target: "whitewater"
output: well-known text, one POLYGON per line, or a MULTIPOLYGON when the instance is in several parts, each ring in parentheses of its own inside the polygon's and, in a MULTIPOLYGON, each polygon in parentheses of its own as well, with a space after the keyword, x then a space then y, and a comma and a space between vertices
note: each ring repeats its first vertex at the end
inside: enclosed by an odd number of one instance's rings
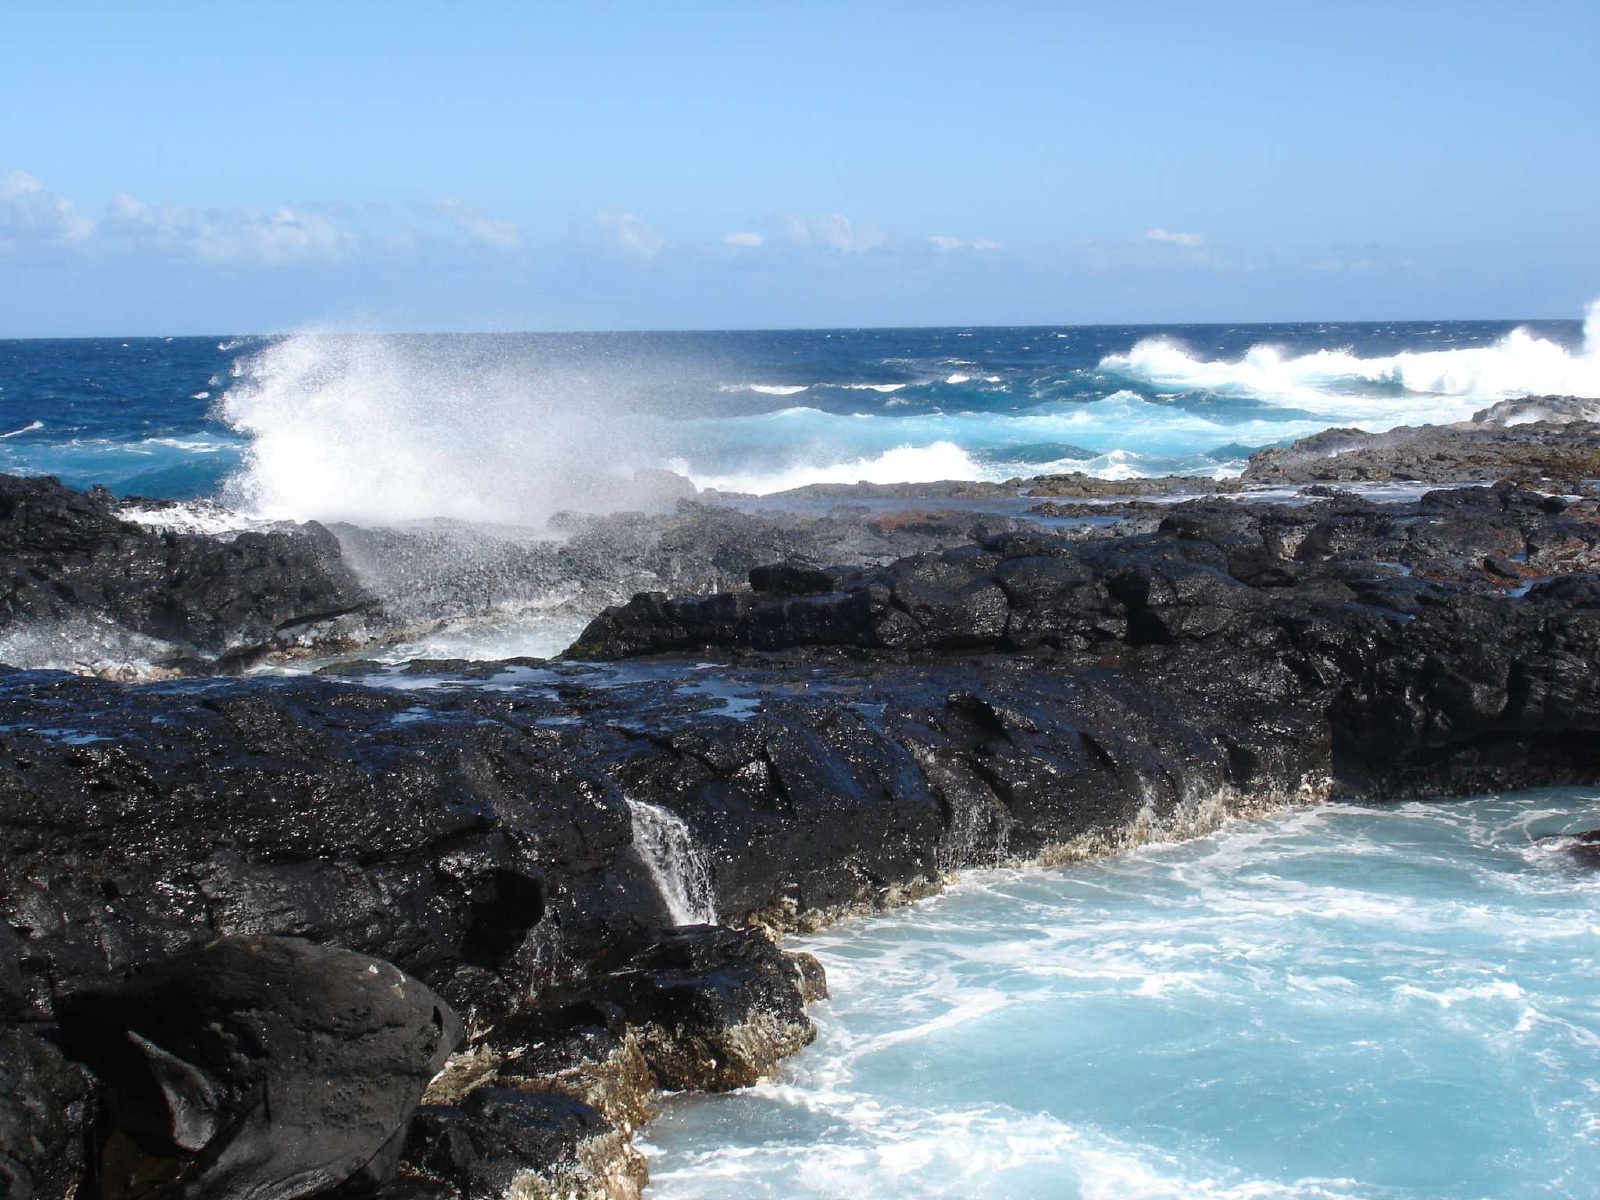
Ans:
POLYGON ((900 1198, 1143 1200, 1446 1200, 1593 1197, 1600 1152, 1600 874, 1553 835, 1600 824, 1600 792, 1578 789, 1390 806, 1331 805, 1234 823, 1207 837, 1048 871, 977 871, 940 897, 791 942, 822 959, 834 998, 813 1010, 821 1035, 769 1085, 721 1097, 674 1097, 648 1129, 653 1200, 900 1198))
POLYGON ((158 498, 215 500, 245 517, 382 524, 437 519, 541 526, 556 511, 667 507, 686 492, 664 478, 671 471, 699 488, 761 496, 811 484, 1014 478, 1069 470, 1112 479, 1172 472, 1222 478, 1239 473, 1249 452, 1337 425, 1379 431, 1403 424, 1463 420, 1502 398, 1548 394, 1600 397, 1600 302, 1581 321, 817 331, 676 334, 380 335, 309 333, 267 338, 0 343, 0 470, 56 474, 69 483, 158 498))
MULTIPOLYGON (((1600 873, 1552 835, 1600 826, 1600 793, 1578 789, 1445 803, 1290 810, 1193 841, 1042 872, 975 871, 938 898, 796 941, 826 965, 834 999, 816 1009, 820 1038, 773 1082, 730 1097, 671 1098, 645 1133, 652 1159, 651 1200, 1081 1197, 1085 1200, 1451 1200, 1594 1196, 1600 1144, 1600 873)), ((576 543, 574 512, 672 512, 682 501, 767 496, 811 484, 991 479, 1073 470, 1111 479, 1173 471, 1220 479, 1241 471, 1251 451, 1324 429, 1464 420, 1501 399, 1559 393, 1600 400, 1600 304, 1581 321, 605 334, 399 336, 312 332, 270 337, 0 343, 0 469, 111 487, 125 517, 158 529, 217 533, 300 519, 329 523, 353 568, 396 613, 428 586, 445 599, 392 641, 358 649, 382 660, 556 655, 604 605, 671 576, 618 580, 619 595, 581 594, 573 577, 514 576, 517 563, 547 563, 576 543), (401 525, 418 560, 386 561, 402 540, 362 535, 401 525)), ((9 630, 0 661, 140 678, 172 648, 111 624, 76 621, 9 630)), ((711 867, 681 817, 630 800, 635 841, 665 910, 686 923, 716 916, 711 867)), ((724 715, 745 718, 759 701, 730 693, 724 715)), ((395 671, 406 687, 434 686, 423 674, 395 671)))

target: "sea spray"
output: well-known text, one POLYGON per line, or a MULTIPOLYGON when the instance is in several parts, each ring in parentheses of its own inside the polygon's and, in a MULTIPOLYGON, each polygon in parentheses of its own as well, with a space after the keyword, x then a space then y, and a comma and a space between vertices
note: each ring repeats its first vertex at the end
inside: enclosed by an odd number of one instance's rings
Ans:
POLYGON ((683 925, 716 923, 717 917, 708 863, 682 818, 664 808, 647 802, 628 799, 632 820, 634 845, 651 876, 674 924, 683 925))
POLYGON ((432 518, 538 526, 563 507, 607 512, 620 507, 645 507, 652 480, 634 481, 635 468, 647 464, 651 422, 619 419, 598 365, 586 372, 543 363, 536 346, 489 337, 394 337, 302 334, 276 341, 245 356, 235 366, 235 379, 216 407, 221 420, 250 439, 242 470, 228 483, 227 497, 235 506, 266 517, 331 520, 378 526, 432 518))
POLYGON ((257 516, 380 524, 432 518, 540 526, 555 510, 670 508, 687 487, 652 496, 629 484, 636 472, 673 465, 701 485, 762 494, 814 482, 898 482, 960 477, 994 480, 1071 470, 1102 476, 1238 473, 1249 451, 1336 425, 1380 431, 1398 424, 1463 419, 1501 399, 1557 393, 1600 398, 1600 308, 1581 322, 1453 322, 954 330, 883 330, 662 334, 297 335, 243 340, 12 342, 0 347, 0 470, 58 476, 76 488, 102 482, 118 493, 174 499, 220 498, 257 516))

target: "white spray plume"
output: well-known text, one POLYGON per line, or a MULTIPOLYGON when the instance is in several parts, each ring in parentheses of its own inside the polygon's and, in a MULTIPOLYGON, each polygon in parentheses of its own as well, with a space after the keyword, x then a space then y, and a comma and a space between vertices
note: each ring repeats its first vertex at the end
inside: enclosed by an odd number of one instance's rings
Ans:
POLYGON ((246 512, 270 518, 340 520, 373 526, 429 518, 538 525, 561 507, 603 510, 638 502, 629 480, 649 434, 641 420, 621 417, 608 402, 606 389, 569 371, 543 372, 525 350, 513 353, 504 340, 300 334, 273 343, 242 360, 218 407, 221 419, 252 438, 243 469, 229 484, 229 501, 246 512))

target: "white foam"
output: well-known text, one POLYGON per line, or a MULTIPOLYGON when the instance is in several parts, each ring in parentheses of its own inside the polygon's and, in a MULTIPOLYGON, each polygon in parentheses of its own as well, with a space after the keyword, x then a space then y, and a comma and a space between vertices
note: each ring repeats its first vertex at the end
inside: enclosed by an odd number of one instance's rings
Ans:
POLYGON ((1092 1200, 1339 1200, 1352 1195, 1353 1180, 1305 1179, 1285 1183, 1252 1177, 1236 1169, 1113 1139, 1091 1128, 1076 1127, 1044 1113, 1019 1112, 996 1104, 923 1109, 887 1105, 844 1089, 810 1093, 779 1085, 754 1088, 745 1102, 757 1118, 789 1106, 812 1113, 826 1131, 815 1141, 767 1140, 738 1150, 698 1154, 664 1162, 661 1150, 647 1141, 642 1147, 651 1158, 651 1195, 662 1200, 693 1196, 697 1200, 745 1200, 749 1197, 836 1198, 851 1196, 914 1198, 921 1200, 970 1200, 975 1197, 1069 1196, 1092 1200))
POLYGON ((676 1100, 650 1128, 653 1185, 663 1198, 896 1196, 901 1197, 1288 1198, 1567 1194, 1562 1182, 1592 1177, 1600 1084, 1592 1027, 1594 900, 1572 869, 1526 868, 1520 855, 1535 827, 1592 825, 1596 800, 1567 793, 1400 806, 1332 805, 1228 824, 1212 836, 1049 872, 973 871, 941 897, 799 940, 827 966, 833 1001, 817 1010, 818 1042, 785 1065, 780 1082, 732 1097, 676 1100))
POLYGON ((242 514, 209 501, 200 500, 184 503, 149 506, 122 504, 115 512, 120 519, 162 532, 217 535, 271 527, 279 523, 242 514))
POLYGON ((453 619, 407 639, 362 651, 367 656, 386 663, 400 663, 415 659, 460 659, 472 661, 499 661, 511 658, 552 658, 574 643, 596 613, 589 609, 536 601, 525 604, 500 608, 492 612, 453 619))
POLYGON ((1365 358, 1345 350, 1318 351, 1294 357, 1271 345, 1256 345, 1239 361, 1198 360, 1182 344, 1165 337, 1145 338, 1126 353, 1105 356, 1101 369, 1175 391, 1211 390, 1255 398, 1378 430, 1404 423, 1436 423, 1467 419, 1482 406, 1506 398, 1543 395, 1600 396, 1600 300, 1586 310, 1583 344, 1575 351, 1519 327, 1491 346, 1415 352, 1365 358), (1399 390, 1399 395, 1353 394, 1376 386, 1399 390))
POLYGON ((1402 985, 1396 989, 1396 995, 1430 1001, 1446 1009, 1465 1002, 1491 1000, 1523 1001, 1527 994, 1521 986, 1510 980, 1496 980, 1479 985, 1462 986, 1433 990, 1410 984, 1402 985))
POLYGON ((928 482, 950 479, 976 479, 981 477, 980 469, 969 454, 953 442, 939 441, 928 445, 895 447, 875 456, 828 462, 799 462, 776 470, 714 474, 689 473, 691 480, 700 488, 765 495, 815 483, 852 484, 859 482, 877 483, 928 482))
POLYGON ((45 427, 43 422, 39 420, 35 420, 26 426, 0 435, 0 440, 11 438, 42 429, 45 427))
POLYGON ((751 392, 768 395, 783 396, 795 395, 806 392, 811 385, 805 384, 776 384, 741 383, 737 384, 721 384, 717 390, 726 393, 751 392))
POLYGON ((170 642, 130 631, 107 620, 85 616, 76 616, 59 621, 15 623, 0 632, 0 663, 27 670, 57 670, 134 682, 168 677, 171 671, 159 665, 178 656, 178 648, 170 642))

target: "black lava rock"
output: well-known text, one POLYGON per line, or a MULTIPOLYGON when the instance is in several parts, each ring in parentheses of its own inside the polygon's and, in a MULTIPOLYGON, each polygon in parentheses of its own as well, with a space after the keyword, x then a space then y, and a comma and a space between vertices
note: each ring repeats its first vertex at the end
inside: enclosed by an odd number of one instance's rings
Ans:
POLYGON ((342 560, 335 536, 316 523, 244 532, 224 537, 159 532, 117 517, 113 498, 102 489, 80 494, 52 479, 0 475, 0 628, 88 620, 164 643, 164 665, 215 669, 241 665, 311 635, 317 624, 372 608, 375 603, 342 560))
MULTIPOLYGON (((463 1200, 500 1200, 507 1195, 596 1196, 625 1200, 637 1197, 647 1177, 644 1159, 595 1108, 566 1096, 486 1086, 472 1093, 459 1107, 431 1106, 419 1110, 404 1149, 408 1172, 448 1185, 463 1200)), ((403 1193, 385 1191, 386 1200, 403 1193)))
POLYGON ((405 1129, 423 1089, 461 1039, 461 1025, 450 1008, 427 988, 386 963, 358 954, 283 938, 233 936, 137 970, 122 982, 66 996, 57 1004, 64 1051, 94 1073, 104 1099, 96 1130, 100 1150, 93 1177, 101 1200, 156 1194, 190 1198, 311 1194, 356 1177, 376 1183, 387 1181, 397 1164, 405 1129))

